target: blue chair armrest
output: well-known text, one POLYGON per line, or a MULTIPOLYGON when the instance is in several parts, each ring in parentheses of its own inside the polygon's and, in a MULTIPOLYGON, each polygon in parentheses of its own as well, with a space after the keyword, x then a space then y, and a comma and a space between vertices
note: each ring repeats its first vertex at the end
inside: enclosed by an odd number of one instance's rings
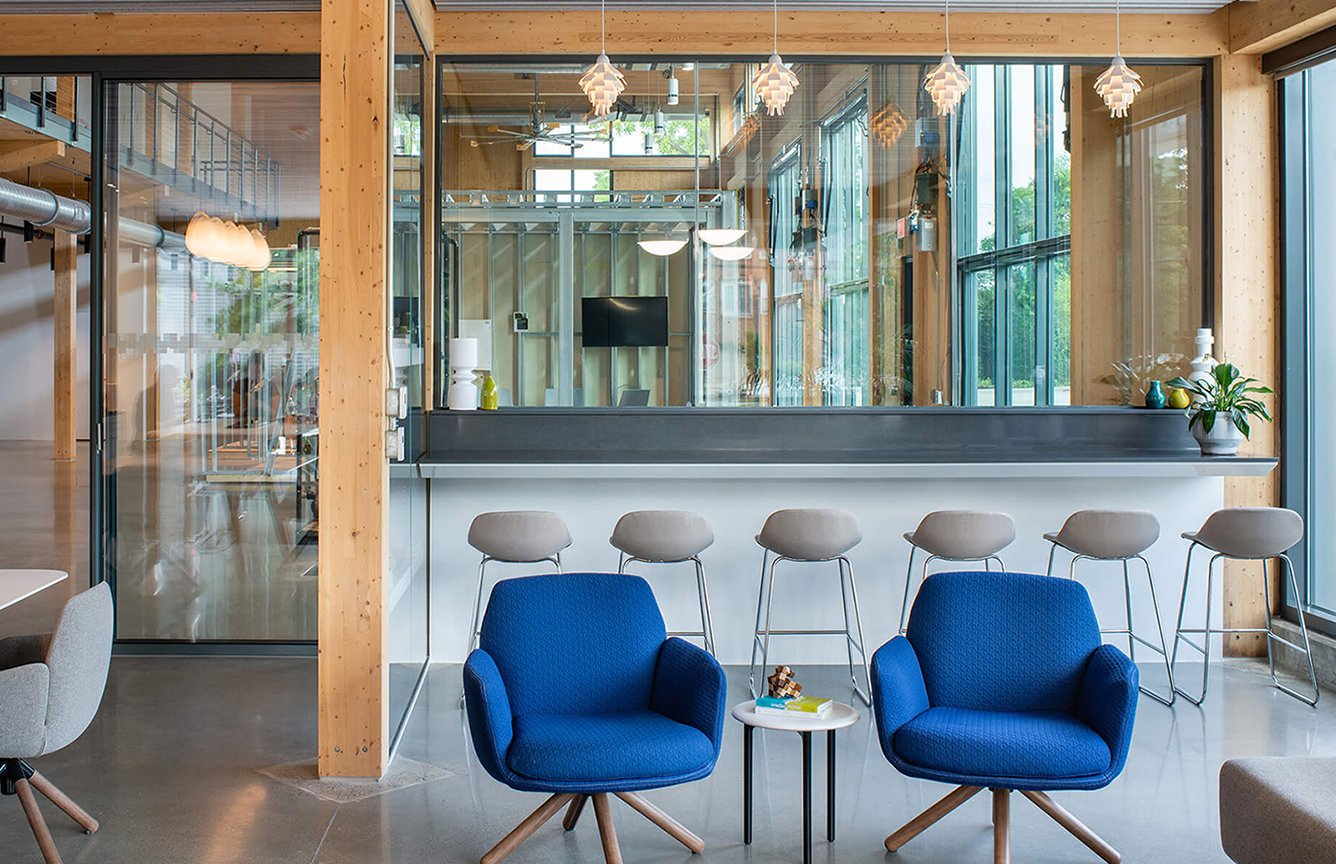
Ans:
POLYGON ((930 707, 922 672, 917 656, 910 642, 903 636, 897 636, 878 649, 872 658, 871 677, 874 716, 884 750, 890 746, 891 740, 900 727, 930 707))
POLYGON ((491 655, 481 649, 475 649, 467 658, 463 675, 466 708, 472 740, 480 762, 489 775, 506 784, 512 775, 507 765, 506 755, 513 736, 513 723, 510 703, 499 669, 491 655))
POLYGON ((1090 654, 1081 688, 1076 714, 1079 718, 1101 735, 1110 748, 1112 755, 1111 769, 1115 774, 1121 770, 1128 754, 1139 694, 1139 673, 1134 663, 1114 645, 1104 644, 1090 654))
POLYGON ((650 709, 675 721, 698 729, 712 742, 717 757, 722 742, 727 690, 725 674, 715 658, 699 647, 682 639, 675 637, 665 640, 658 655, 650 709))

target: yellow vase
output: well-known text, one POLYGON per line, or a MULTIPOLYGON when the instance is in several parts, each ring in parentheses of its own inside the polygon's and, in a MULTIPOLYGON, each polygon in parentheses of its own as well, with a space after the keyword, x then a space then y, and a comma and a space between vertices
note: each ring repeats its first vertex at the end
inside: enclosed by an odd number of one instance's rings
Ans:
POLYGON ((1170 388, 1167 400, 1167 407, 1180 410, 1185 409, 1190 405, 1190 398, 1188 393, 1185 389, 1179 388, 1170 388))

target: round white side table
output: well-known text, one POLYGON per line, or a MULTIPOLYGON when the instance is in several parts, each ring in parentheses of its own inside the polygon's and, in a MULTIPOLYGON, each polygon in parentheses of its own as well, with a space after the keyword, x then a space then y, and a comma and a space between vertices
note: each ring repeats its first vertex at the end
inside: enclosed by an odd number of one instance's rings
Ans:
POLYGON ((755 701, 747 701, 732 707, 732 717, 744 726, 744 844, 750 844, 752 837, 753 783, 753 730, 758 728, 799 733, 802 740, 803 856, 804 864, 810 864, 812 848, 812 732, 827 732, 827 841, 834 842, 835 832, 836 731, 854 725, 861 717, 858 710, 847 704, 835 702, 825 716, 815 717, 796 714, 792 716, 755 712, 755 701))

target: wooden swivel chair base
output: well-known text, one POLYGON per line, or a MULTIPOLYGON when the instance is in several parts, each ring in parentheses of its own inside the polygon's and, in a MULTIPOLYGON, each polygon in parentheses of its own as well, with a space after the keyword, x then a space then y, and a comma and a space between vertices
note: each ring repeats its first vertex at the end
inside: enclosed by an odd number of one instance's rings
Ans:
MULTIPOLYGON (((592 799, 603 848, 606 864, 622 864, 623 860, 619 848, 607 793, 583 794, 558 794, 553 795, 481 858, 481 864, 498 864, 512 853, 563 807, 568 807, 562 825, 568 832, 575 828, 587 802, 592 799)), ((705 847, 704 841, 670 816, 634 792, 618 792, 613 794, 688 848, 693 853, 701 853, 705 847)))
MULTIPOLYGON (((1041 791, 1017 790, 1109 864, 1119 864, 1121 857, 1117 851, 1058 804, 1047 794, 1041 791)), ((884 844, 889 852, 895 853, 906 843, 983 790, 982 787, 960 786, 885 839, 884 844)), ((994 864, 1010 864, 1010 796, 1012 790, 992 789, 992 809, 994 829, 994 864)))
POLYGON ((53 839, 39 808, 32 790, 36 789, 78 824, 88 834, 98 831, 99 823, 71 799, 23 760, 10 759, 0 762, 0 795, 17 795, 37 842, 46 864, 62 864, 53 839))

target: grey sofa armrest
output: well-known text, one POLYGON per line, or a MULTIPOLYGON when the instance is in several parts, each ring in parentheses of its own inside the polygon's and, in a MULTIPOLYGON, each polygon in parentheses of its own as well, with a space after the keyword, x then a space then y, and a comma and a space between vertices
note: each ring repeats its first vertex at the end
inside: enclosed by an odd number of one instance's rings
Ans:
POLYGON ((1221 844, 1226 854, 1238 864, 1288 864, 1336 860, 1336 758, 1296 757, 1263 757, 1229 760, 1222 765, 1219 784, 1221 844))

